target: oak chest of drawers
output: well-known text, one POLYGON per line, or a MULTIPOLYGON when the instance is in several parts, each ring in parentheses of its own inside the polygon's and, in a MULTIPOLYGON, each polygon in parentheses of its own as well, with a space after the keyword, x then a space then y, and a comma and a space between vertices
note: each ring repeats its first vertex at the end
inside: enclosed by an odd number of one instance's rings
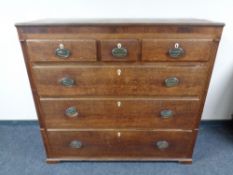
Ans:
POLYGON ((223 24, 200 20, 135 20, 100 20, 52 21, 46 20, 16 24, 18 31, 36 107, 48 162, 87 160, 147 160, 192 162, 192 155, 199 123, 205 100, 217 49, 221 36, 223 24))

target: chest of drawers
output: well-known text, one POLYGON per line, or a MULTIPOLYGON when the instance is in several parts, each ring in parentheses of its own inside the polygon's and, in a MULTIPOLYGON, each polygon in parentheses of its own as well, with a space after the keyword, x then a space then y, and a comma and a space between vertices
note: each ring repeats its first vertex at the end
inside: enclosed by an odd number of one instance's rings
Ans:
POLYGON ((23 52, 39 120, 41 132, 47 156, 47 162, 91 160, 134 160, 177 161, 191 164, 193 150, 198 130, 199 123, 204 104, 218 46, 224 24, 200 20, 145 20, 99 20, 56 20, 52 21, 46 20, 16 24, 23 52))

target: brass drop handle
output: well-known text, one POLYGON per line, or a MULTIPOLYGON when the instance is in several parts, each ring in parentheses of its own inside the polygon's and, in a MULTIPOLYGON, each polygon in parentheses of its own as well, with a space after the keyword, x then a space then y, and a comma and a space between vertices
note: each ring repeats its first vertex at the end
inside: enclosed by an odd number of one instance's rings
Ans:
POLYGON ((167 119, 165 118, 171 118, 173 115, 173 111, 169 109, 164 109, 166 110, 162 110, 160 113, 161 118, 167 119))
POLYGON ((64 48, 64 44, 60 43, 62 44, 59 44, 59 46, 55 51, 55 55, 59 58, 63 58, 63 59, 67 58, 71 55, 71 51, 68 49, 64 48))
POLYGON ((169 146, 169 145, 168 141, 164 140, 158 140, 160 141, 156 141, 155 144, 158 149, 163 150, 168 148, 169 146))
POLYGON ((115 46, 112 50, 112 56, 118 58, 122 58, 127 56, 128 54, 128 50, 126 48, 122 47, 122 44, 120 43, 118 43, 116 48, 115 46))
POLYGON ((82 142, 78 140, 74 140, 70 142, 69 146, 74 149, 80 149, 82 146, 82 142))
POLYGON ((174 87, 178 85, 179 83, 179 79, 176 77, 170 77, 166 79, 165 78, 165 83, 166 87, 174 87))
POLYGON ((68 107, 65 111, 65 115, 72 118, 78 116, 78 109, 77 111, 76 107, 75 107, 71 106, 73 107, 68 107))
POLYGON ((170 57, 175 58, 179 58, 184 55, 184 49, 180 47, 180 44, 179 43, 175 43, 173 48, 169 49, 168 53, 170 57))
POLYGON ((75 80, 71 78, 67 77, 65 77, 60 80, 60 84, 66 87, 71 87, 75 84, 75 80))

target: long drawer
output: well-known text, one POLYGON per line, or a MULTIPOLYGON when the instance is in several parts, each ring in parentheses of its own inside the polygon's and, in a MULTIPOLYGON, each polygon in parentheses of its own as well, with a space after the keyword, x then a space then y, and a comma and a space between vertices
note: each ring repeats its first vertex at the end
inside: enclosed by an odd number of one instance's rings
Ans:
POLYGON ((201 63, 191 64, 178 64, 159 63, 155 64, 133 64, 129 65, 125 64, 106 65, 108 64, 84 65, 33 65, 33 74, 36 87, 40 96, 100 96, 98 95, 105 96, 134 95, 141 96, 145 95, 152 96, 189 96, 202 95, 203 93, 205 83, 207 79, 207 66, 201 63))
POLYGON ((59 158, 71 160, 73 159, 76 160, 98 160, 129 160, 138 159, 145 160, 143 159, 154 160, 153 159, 157 160, 183 158, 191 158, 192 154, 191 152, 194 142, 196 131, 172 131, 174 132, 168 131, 48 131, 47 135, 49 139, 50 150, 49 154, 49 158, 59 158))
POLYGON ((192 129, 196 127, 197 123, 196 123, 200 106, 199 99, 197 98, 188 98, 168 99, 164 98, 160 99, 148 98, 41 98, 41 107, 47 128, 85 128, 98 129, 105 128, 103 129, 114 128, 124 128, 159 129, 192 129))

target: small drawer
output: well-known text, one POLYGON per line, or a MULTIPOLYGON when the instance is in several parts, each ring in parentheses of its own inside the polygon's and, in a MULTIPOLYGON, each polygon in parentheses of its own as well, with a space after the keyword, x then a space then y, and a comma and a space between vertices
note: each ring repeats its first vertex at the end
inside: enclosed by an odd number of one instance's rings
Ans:
POLYGON ((208 61, 212 52, 211 50, 213 46, 213 41, 208 39, 146 39, 142 40, 142 60, 145 61, 208 61))
POLYGON ((101 60, 104 61, 127 61, 137 61, 139 57, 139 44, 138 40, 134 39, 110 39, 108 40, 101 40, 100 43, 101 60))
POLYGON ((81 129, 86 128, 99 129, 118 128, 125 129, 129 128, 134 129, 193 129, 197 127, 196 123, 200 107, 199 98, 187 98, 146 98, 61 98, 41 98, 41 109, 43 112, 47 128, 61 128, 65 129, 68 128, 81 129))
POLYGON ((96 42, 95 40, 91 40, 87 39, 89 40, 27 40, 27 45, 29 57, 30 61, 42 61, 40 62, 49 61, 57 62, 62 61, 96 61, 97 57, 97 51, 96 42))
POLYGON ((50 146, 50 158, 62 157, 68 160, 70 158, 80 160, 86 160, 90 159, 95 160, 102 160, 100 159, 109 160, 132 160, 136 159, 155 160, 159 160, 164 158, 172 160, 178 158, 191 158, 192 154, 191 152, 195 138, 196 132, 189 131, 185 132, 181 131, 114 131, 103 131, 92 131, 48 131, 48 137, 50 146))

